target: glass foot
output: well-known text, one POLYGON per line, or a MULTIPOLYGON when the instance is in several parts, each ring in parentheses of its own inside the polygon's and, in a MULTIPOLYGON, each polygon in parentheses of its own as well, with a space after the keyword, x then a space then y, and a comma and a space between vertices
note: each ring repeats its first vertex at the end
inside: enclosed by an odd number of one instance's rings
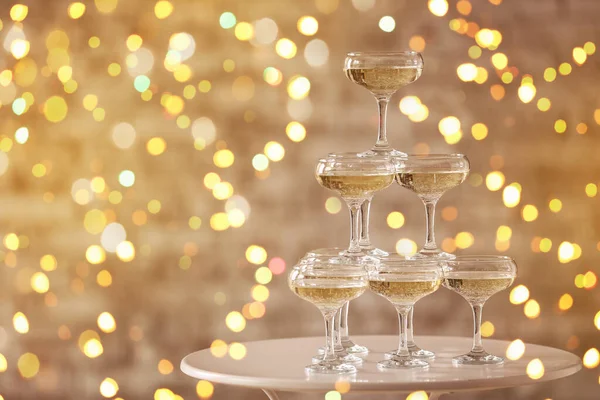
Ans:
POLYGON ((309 374, 353 374, 357 372, 357 368, 352 365, 346 364, 340 362, 334 361, 325 361, 321 360, 319 363, 313 364, 305 367, 305 372, 309 374))
POLYGON ((482 352, 474 353, 476 352, 471 352, 464 355, 458 356, 452 359, 453 364, 458 365, 499 365, 504 363, 504 358, 492 355, 486 352, 482 352))
POLYGON ((440 259, 455 259, 456 257, 455 255, 445 252, 437 250, 429 250, 423 249, 411 257, 416 258, 430 258, 432 257, 440 259))
MULTIPOLYGON (((363 359, 357 356, 352 354, 348 354, 344 351, 340 354, 336 354, 337 359, 340 363, 352 365, 363 365, 363 359)), ((317 364, 323 361, 323 355, 317 355, 312 358, 312 364, 317 364)))
POLYGON ((381 249, 376 248, 370 245, 368 246, 362 246, 361 244, 361 249, 366 252, 367 255, 374 257, 385 257, 389 256, 389 253, 381 249))
POLYGON ((405 369, 424 369, 429 367, 429 363, 423 360, 406 357, 405 358, 397 356, 391 359, 382 361, 377 363, 377 367, 382 370, 405 369))
MULTIPOLYGON (((435 359, 435 353, 427 350, 421 349, 416 345, 409 348, 410 356, 414 358, 422 359, 431 360, 435 359)), ((393 350, 385 353, 385 358, 390 359, 397 355, 397 350, 393 350)))
POLYGON ((407 154, 389 147, 374 147, 370 150, 359 154, 359 156, 364 157, 380 156, 401 157, 407 156, 407 154))

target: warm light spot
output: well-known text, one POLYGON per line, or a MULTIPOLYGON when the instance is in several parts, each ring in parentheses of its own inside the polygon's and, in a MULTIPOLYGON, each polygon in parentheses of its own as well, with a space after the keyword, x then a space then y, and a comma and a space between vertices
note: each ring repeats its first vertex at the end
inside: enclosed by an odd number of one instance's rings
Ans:
POLYGON ((505 90, 503 86, 499 84, 493 84, 490 89, 490 93, 493 99, 497 101, 501 100, 505 95, 505 90))
POLYGON ((103 354, 103 346, 99 339, 95 338, 91 338, 85 342, 82 349, 85 355, 90 358, 96 358, 103 354))
POLYGON ((461 124, 457 117, 452 116, 441 119, 438 125, 438 128, 441 134, 445 136, 455 134, 459 132, 461 128, 461 124))
POLYGON ((572 66, 568 63, 565 62, 565 63, 560 64, 559 69, 558 69, 560 74, 565 76, 570 74, 572 71, 572 66))
POLYGON ((228 352, 228 348, 227 343, 223 341, 218 339, 213 341, 210 347, 211 354, 215 357, 220 358, 224 357, 228 352))
POLYGON ((236 311, 233 311, 228 314, 226 318, 226 324, 229 329, 234 332, 240 332, 244 330, 246 326, 246 321, 242 314, 236 311))
POLYGON ((213 230, 218 231, 223 231, 229 228, 230 226, 229 219, 227 214, 223 212, 218 212, 220 213, 213 214, 210 219, 210 225, 213 230))
POLYGON ((310 86, 310 81, 306 78, 302 76, 296 76, 291 78, 289 82, 287 87, 288 95, 293 99, 297 100, 301 100, 307 97, 309 93, 311 85, 310 86))
POLYGON ((334 386, 337 392, 341 394, 345 394, 349 392, 351 387, 351 385, 348 381, 340 379, 341 380, 337 380, 334 386))
POLYGON ((426 392, 424 391, 417 391, 409 394, 406 398, 406 400, 428 400, 429 398, 426 392))
POLYGON ((487 174, 486 179, 485 179, 488 190, 493 191, 497 191, 501 189, 505 182, 505 178, 503 173, 499 171, 494 171, 487 174))
POLYGON ((18 312, 14 314, 13 319, 13 326, 16 332, 20 333, 21 334, 25 334, 29 332, 29 323, 27 318, 22 312, 18 312))
POLYGON ((552 242, 551 240, 547 238, 543 238, 540 242, 539 247, 542 252, 546 253, 550 251, 552 246, 552 242))
POLYGON ((587 124, 583 123, 578 123, 576 126, 576 132, 579 134, 584 134, 586 133, 588 129, 587 124))
POLYGON ((537 318, 540 314, 540 306, 538 302, 536 300, 530 299, 525 304, 524 309, 524 313, 528 318, 533 319, 537 318))
POLYGON ((590 369, 595 368, 600 364, 600 355, 599 351, 595 348, 591 348, 584 354, 583 359, 583 363, 585 367, 590 369))
POLYGON ((68 107, 66 101, 62 97, 56 96, 52 96, 44 102, 43 111, 44 115, 48 121, 55 123, 59 122, 65 119, 68 111, 68 107))
POLYGON ((212 383, 204 380, 199 380, 196 386, 196 392, 198 396, 202 399, 207 399, 211 398, 214 392, 214 387, 212 383))
POLYGON ((526 302, 529 298, 529 289, 527 289, 527 287, 523 285, 518 285, 520 286, 516 286, 510 291, 510 295, 509 298, 511 303, 514 304, 522 304, 526 302))
POLYGON ((389 213, 387 217, 387 223, 389 227, 393 229, 397 229, 401 228, 404 224, 405 223, 405 219, 404 215, 400 212, 395 211, 390 213, 389 213))
POLYGON ((47 293, 50 287, 50 283, 47 275, 42 272, 37 272, 32 275, 30 282, 33 290, 38 293, 47 293))
POLYGON ((107 287, 111 285, 112 283, 112 277, 110 273, 106 270, 102 270, 97 274, 96 278, 97 284, 102 287, 107 287))
POLYGON ((231 358, 235 360, 239 360, 243 359, 246 355, 247 351, 246 347, 242 344, 240 343, 234 342, 230 344, 229 349, 229 354, 231 358))
POLYGON ((588 184, 587 184, 585 188, 585 192, 588 197, 594 197, 596 196, 598 192, 598 188, 596 184, 590 183, 588 184))
POLYGON ((258 302, 265 302, 268 298, 270 294, 268 288, 262 285, 255 285, 252 290, 251 294, 253 299, 258 302))
POLYGON ((461 249, 465 249, 471 247, 474 243, 474 235, 469 232, 461 232, 456 235, 455 239, 456 247, 461 249))
MULTIPOLYGON (((590 271, 588 271, 583 277, 583 287, 587 289, 590 289, 596 286, 597 282, 597 277, 594 272, 590 271)), ((577 258, 579 257, 575 257, 573 258, 577 258)))
POLYGON ((399 108, 402 113, 406 115, 416 114, 421 106, 421 100, 416 96, 406 96, 401 99, 399 104, 399 108))
POLYGON ((247 248, 245 255, 247 260, 251 263, 257 265, 264 263, 267 258, 267 252, 262 246, 252 245, 247 248))
POLYGON ((417 245, 413 240, 405 238, 398 240, 395 247, 398 254, 410 256, 416 253, 418 249, 417 245))
POLYGON ((295 56, 297 51, 297 47, 295 43, 289 39, 285 38, 281 38, 283 39, 278 40, 276 44, 276 51, 279 56, 285 59, 290 59, 295 56))
POLYGON ((171 14, 173 10, 173 6, 171 2, 165 0, 161 0, 156 3, 154 9, 155 16, 159 19, 165 19, 171 14))
POLYGON ((563 133, 566 131, 567 127, 566 121, 562 120, 563 119, 559 119, 555 121, 554 128, 557 133, 563 133))
POLYGON ((119 389, 119 387, 117 383, 114 379, 106 377, 101 383, 99 389, 101 395, 106 398, 110 398, 114 397, 117 393, 119 389))
POLYGON ((539 214, 538 210, 537 209, 534 205, 525 205, 522 210, 522 217, 524 221, 529 222, 536 220, 539 214))
POLYGON ((452 206, 447 206, 449 207, 444 207, 441 212, 442 219, 446 221, 455 221, 458 216, 458 210, 457 208, 452 206))
POLYGON ((509 208, 516 207, 520 202, 520 190, 512 184, 505 187, 503 191, 503 201, 505 206, 509 208))
POLYGON ((235 158, 233 153, 228 149, 221 149, 214 153, 213 161, 216 166, 220 168, 227 168, 233 165, 235 158))
POLYGON ((332 214, 336 214, 340 212, 342 207, 341 201, 336 197, 330 197, 326 200, 325 204, 325 208, 328 213, 332 214))
POLYGON ((545 370, 542 361, 538 358, 535 359, 531 360, 528 364, 526 368, 526 372, 529 377, 533 380, 537 380, 543 377, 545 370))
POLYGON ((424 51, 426 44, 425 39, 421 36, 415 35, 417 36, 412 36, 409 41, 409 46, 411 50, 415 51, 420 52, 424 51))
POLYGON ((573 306, 573 298, 570 294, 566 293, 560 297, 558 305, 560 310, 565 311, 569 309, 573 306))
POLYGON ((298 20, 297 24, 297 28, 299 32, 306 36, 312 36, 316 34, 318 30, 319 26, 318 21, 314 17, 310 16, 303 16, 298 20))
POLYGON ((447 0, 428 0, 428 7, 431 13, 436 16, 441 17, 445 16, 448 11, 449 6, 447 0))
POLYGON ((78 19, 82 17, 86 10, 86 5, 80 2, 75 2, 70 4, 67 10, 69 17, 73 19, 78 19))
POLYGON ((484 28, 484 29, 479 30, 475 35, 475 39, 478 45, 484 48, 486 48, 491 47, 494 42, 494 33, 492 30, 484 28))
POLYGON ((512 229, 507 226, 503 225, 498 227, 496 235, 497 235, 497 239, 501 241, 505 241, 510 240, 510 239, 512 235, 512 229))
POLYGON ((495 329, 494 325, 490 321, 486 321, 482 323, 481 328, 481 333, 483 337, 490 337, 494 335, 495 329))
POLYGON ((7 370, 8 366, 7 360, 5 356, 2 354, 0 354, 0 372, 4 372, 7 370))
POLYGON ((271 282, 273 275, 273 274, 269 268, 264 266, 259 268, 258 268, 255 273, 255 280, 260 284, 265 285, 271 282))
POLYGON ((10 10, 10 16, 12 20, 16 22, 20 22, 22 21, 27 17, 28 13, 28 6, 21 4, 14 4, 10 10))
POLYGON ((272 161, 276 162, 280 161, 284 158, 285 152, 285 148, 279 143, 274 141, 270 141, 265 144, 264 150, 264 154, 272 161))
POLYGON ((21 376, 26 379, 30 379, 36 376, 39 371, 40 366, 40 362, 38 358, 35 354, 31 353, 25 353, 18 358, 17 365, 18 369, 21 376))
POLYGON ((257 154, 253 157, 252 161, 252 165, 255 170, 260 171, 264 171, 268 168, 269 164, 269 160, 268 157, 263 154, 257 154))
POLYGON ((600 311, 598 311, 595 316, 594 319, 594 324, 597 329, 600 330, 600 311))
POLYGON ((572 55, 573 55, 573 59, 578 65, 582 65, 586 61, 587 57, 587 53, 586 52, 583 48, 579 47, 575 47, 573 50, 572 55))
POLYGON ((40 260, 40 267, 45 271, 52 271, 56 269, 57 267, 57 262, 56 258, 52 255, 51 254, 47 254, 47 255, 42 256, 40 260))
POLYGON ((482 54, 482 50, 479 46, 475 45, 474 45, 470 47, 469 48, 468 53, 470 58, 475 59, 476 59, 480 58, 482 54))
POLYGON ((524 342, 520 339, 515 339, 517 340, 512 341, 507 348, 506 352, 506 356, 509 360, 513 360, 514 361, 518 360, 524 355, 526 347, 524 342))
POLYGON ((385 16, 380 19, 379 24, 379 28, 383 31, 388 33, 394 31, 395 27, 396 27, 396 23, 393 17, 389 16, 385 16))
POLYGON ((502 53, 495 53, 491 58, 492 63, 496 69, 501 70, 507 67, 508 63, 508 59, 506 55, 502 53))
POLYGON ((559 245, 558 252, 558 258, 561 263, 566 263, 570 261, 574 258, 575 253, 575 249, 572 243, 565 241, 564 241, 559 245))
POLYGON ((482 140, 486 138, 488 134, 488 129, 486 125, 482 123, 477 123, 473 125, 471 129, 472 135, 476 140, 482 140))
POLYGON ((91 264, 99 264, 105 261, 106 256, 105 252, 103 248, 97 245, 92 245, 87 248, 86 253, 86 257, 87 261, 91 264))
POLYGON ((532 101, 536 94, 536 87, 532 84, 522 84, 518 89, 518 96, 523 103, 529 103, 532 101))
POLYGON ((306 130, 302 124, 298 122, 294 121, 291 121, 286 127, 286 133, 290 140, 294 142, 299 142, 303 140, 306 136, 306 130))
POLYGON ((537 107, 540 111, 544 112, 548 111, 551 107, 551 101, 547 98, 543 98, 545 97, 541 98, 537 101, 537 107))
POLYGON ((477 66, 471 63, 466 63, 459 65, 457 68, 457 74, 460 79, 465 82, 470 82, 475 80, 477 76, 478 70, 477 66))

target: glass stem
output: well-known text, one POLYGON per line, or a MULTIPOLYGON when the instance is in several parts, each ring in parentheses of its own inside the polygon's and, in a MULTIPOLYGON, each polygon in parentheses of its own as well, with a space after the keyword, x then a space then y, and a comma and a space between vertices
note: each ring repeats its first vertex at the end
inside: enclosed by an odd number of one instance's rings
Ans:
POLYGON ((378 137, 374 149, 385 149, 390 148, 387 139, 386 127, 387 113, 387 108, 389 103, 390 97, 386 96, 376 96, 377 101, 378 105, 379 115, 379 122, 378 137))
POLYGON ((339 312, 340 316, 339 323, 340 321, 339 328, 339 334, 341 342, 349 340, 348 316, 349 310, 349 302, 346 302, 340 310, 339 312))
POLYGON ((346 200, 350 213, 351 223, 351 227, 350 242, 349 247, 347 251, 349 253, 360 253, 361 251, 359 242, 360 238, 360 209, 362 204, 365 200, 356 200, 346 200))
POLYGON ((372 197, 365 200, 362 205, 360 213, 361 215, 361 228, 360 243, 359 241, 360 246, 367 249, 371 248, 369 233, 370 206, 371 206, 372 197))
POLYGON ((397 356, 402 357, 408 357, 410 354, 408 348, 407 334, 408 330, 408 316, 413 306, 395 306, 399 316, 399 345, 397 353, 397 356))
POLYGON ((426 241, 424 246, 424 250, 433 251, 437 251, 437 244, 436 246, 434 227, 435 221, 435 209, 438 199, 433 200, 423 200, 425 206, 426 214, 426 241))
POLYGON ((483 302, 478 304, 472 304, 473 313, 474 321, 474 328, 473 347, 471 352, 476 353, 481 353, 485 351, 482 344, 481 329, 482 312, 483 308, 483 302))
POLYGON ((335 324, 336 310, 333 311, 329 310, 323 310, 322 313, 325 319, 326 337, 325 352, 324 356, 323 361, 331 361, 336 359, 335 352, 335 324))
POLYGON ((415 346, 413 332, 413 323, 414 307, 411 307, 411 308, 408 314, 407 323, 407 346, 410 348, 415 346))

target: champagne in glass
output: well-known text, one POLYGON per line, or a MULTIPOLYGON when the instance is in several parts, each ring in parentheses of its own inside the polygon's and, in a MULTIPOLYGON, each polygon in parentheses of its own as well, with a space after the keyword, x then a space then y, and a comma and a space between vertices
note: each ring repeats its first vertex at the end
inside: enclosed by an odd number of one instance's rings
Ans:
POLYGON ((491 296, 511 286, 516 276, 517 270, 516 264, 513 259, 503 256, 461 256, 443 261, 444 278, 443 286, 461 295, 472 307, 474 319, 474 336, 472 350, 467 354, 453 358, 453 363, 459 365, 465 364, 474 365, 503 364, 504 358, 486 353, 483 347, 481 335, 481 324, 483 305, 491 296))

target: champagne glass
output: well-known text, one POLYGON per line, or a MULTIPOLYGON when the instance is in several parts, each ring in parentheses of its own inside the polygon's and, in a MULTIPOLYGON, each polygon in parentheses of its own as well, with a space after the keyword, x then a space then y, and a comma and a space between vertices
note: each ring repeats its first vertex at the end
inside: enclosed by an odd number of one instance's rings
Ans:
POLYGON ((419 254, 423 256, 431 256, 443 258, 454 258, 451 254, 440 251, 436 245, 434 229, 435 208, 438 201, 445 192, 461 184, 466 178, 470 170, 470 164, 466 156, 459 154, 425 154, 421 155, 409 155, 395 159, 397 171, 397 182, 402 186, 416 193, 424 204, 426 212, 426 241, 419 254))
POLYGON ((469 353, 453 358, 453 364, 460 364, 475 365, 502 364, 505 360, 501 357, 489 354, 484 350, 480 331, 483 305, 492 295, 511 286, 517 274, 516 262, 511 258, 504 256, 460 256, 453 259, 443 261, 444 278, 443 285, 447 288, 461 295, 472 307, 474 319, 474 336, 472 349, 469 353))
POLYGON ((434 292, 440 287, 442 279, 442 271, 438 260, 430 258, 413 258, 407 257, 403 260, 397 259, 390 261, 381 260, 378 267, 368 271, 369 275, 369 287, 371 291, 385 298, 393 304, 399 316, 399 325, 400 337, 398 350, 388 359, 381 361, 377 364, 378 368, 385 370, 394 369, 428 368, 429 364, 426 360, 413 357, 408 348, 407 334, 408 328, 408 314, 418 300, 434 292))
MULTIPOLYGON (((414 307, 409 310, 407 321, 407 347, 411 356, 416 358, 431 359, 435 359, 435 353, 420 348, 414 341, 414 327, 413 323, 414 307)), ((388 254, 387 256, 379 258, 378 259, 379 264, 389 266, 393 266, 395 265, 400 266, 417 264, 417 266, 422 265, 417 262, 411 264, 408 257, 396 254, 388 254)), ((397 354, 397 348, 384 354, 386 358, 391 358, 397 354)), ((435 261, 433 258, 431 261, 435 261)))
MULTIPOLYGON (((386 155, 399 156, 405 154, 390 147, 387 138, 386 126, 387 110, 390 99, 396 91, 418 79, 422 74, 424 63, 421 53, 410 51, 402 52, 356 52, 348 53, 344 65, 344 72, 349 80, 369 90, 375 97, 378 105, 379 119, 377 140, 374 147, 363 155, 386 155)), ((362 249, 375 256, 384 256, 388 253, 371 246, 369 235, 369 220, 372 195, 361 205, 361 237, 359 243, 362 249)))
POLYGON ((355 153, 331 153, 326 158, 320 159, 316 167, 316 177, 321 186, 337 192, 344 200, 349 208, 351 220, 351 228, 350 243, 348 249, 341 254, 347 257, 362 257, 366 255, 362 250, 359 243, 360 237, 360 209, 365 200, 373 196, 375 192, 387 188, 393 182, 395 173, 395 166, 387 156, 381 156, 363 157, 355 153))
MULTIPOLYGON (((369 351, 365 346, 357 345, 350 339, 349 334, 348 314, 349 310, 349 302, 346 302, 336 316, 335 331, 336 340, 335 353, 340 357, 344 357, 347 362, 355 364, 362 363, 362 359, 356 356, 366 356, 369 351)), ((305 255, 297 264, 305 264, 311 262, 335 263, 342 264, 354 263, 362 265, 367 269, 375 267, 378 263, 378 258, 368 256, 349 258, 339 254, 346 249, 335 247, 333 248, 323 248, 309 251, 305 255)), ((318 355, 324 354, 326 350, 324 346, 318 349, 318 355)), ((318 358, 314 356, 313 360, 318 358)))
POLYGON ((334 328, 335 316, 344 304, 362 295, 368 286, 368 275, 366 269, 354 264, 343 264, 308 261, 304 264, 299 264, 293 268, 288 278, 288 283, 291 290, 301 298, 314 304, 321 312, 325 320, 326 330, 326 350, 321 360, 306 367, 305 372, 310 373, 343 374, 353 373, 357 371, 355 366, 349 364, 335 354, 335 340, 334 328))
POLYGON ((424 62, 421 53, 410 51, 402 52, 352 52, 347 54, 344 65, 344 72, 349 80, 365 88, 373 94, 377 101, 379 113, 379 124, 377 140, 370 154, 382 154, 397 156, 405 154, 391 148, 387 140, 386 125, 387 108, 392 95, 401 88, 417 80, 422 74, 424 62))

